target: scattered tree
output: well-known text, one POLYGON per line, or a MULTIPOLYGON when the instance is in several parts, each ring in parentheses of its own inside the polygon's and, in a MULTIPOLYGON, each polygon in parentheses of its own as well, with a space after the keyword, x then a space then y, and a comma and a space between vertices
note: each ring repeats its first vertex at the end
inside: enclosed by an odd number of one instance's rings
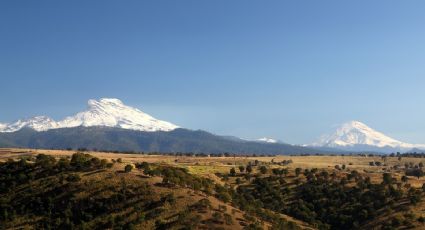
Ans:
POLYGON ((234 176, 233 177, 236 175, 236 171, 234 167, 233 166, 230 170, 230 176, 234 176))
POLYGON ((251 165, 248 165, 246 168, 247 173, 252 173, 253 170, 251 165))
POLYGON ((259 170, 261 174, 266 174, 268 170, 266 166, 260 166, 259 170))
POLYGON ((131 172, 133 168, 133 166, 129 164, 125 166, 124 171, 127 173, 131 172))
POLYGON ((242 165, 239 166, 239 170, 242 174, 245 170, 245 167, 242 165))

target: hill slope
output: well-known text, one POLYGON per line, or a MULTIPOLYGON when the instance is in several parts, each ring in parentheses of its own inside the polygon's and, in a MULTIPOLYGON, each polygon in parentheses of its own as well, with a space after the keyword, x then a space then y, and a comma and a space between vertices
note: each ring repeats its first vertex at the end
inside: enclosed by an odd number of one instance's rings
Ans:
MULTIPOLYGON (((1 229, 241 229, 255 222, 256 226, 271 226, 266 220, 259 225, 253 216, 247 221, 246 213, 228 204, 227 198, 220 195, 223 191, 224 187, 216 185, 210 180, 188 174, 184 169, 154 164, 138 164, 137 169, 122 171, 128 166, 125 162, 112 164, 86 154, 78 153, 73 155, 71 159, 67 158, 57 159, 48 155, 39 155, 17 161, 10 160, 0 164, 0 223, 1 229)), ((280 219, 280 225, 290 225, 284 219, 280 219)))

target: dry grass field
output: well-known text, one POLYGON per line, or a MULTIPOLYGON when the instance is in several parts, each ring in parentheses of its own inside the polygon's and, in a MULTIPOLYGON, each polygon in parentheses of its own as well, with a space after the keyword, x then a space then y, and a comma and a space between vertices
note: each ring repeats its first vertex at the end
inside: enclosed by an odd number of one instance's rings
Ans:
MULTIPOLYGON (((337 172, 339 176, 347 175, 354 170, 365 176, 370 177, 372 182, 377 184, 382 182, 383 173, 390 172, 399 182, 404 174, 402 168, 406 164, 418 165, 420 162, 425 163, 425 158, 393 157, 387 157, 375 156, 371 157, 363 156, 292 156, 260 157, 201 157, 173 156, 95 152, 84 152, 93 156, 110 161, 116 161, 121 158, 107 173, 91 174, 84 177, 88 184, 98 181, 115 180, 119 185, 119 177, 112 178, 112 174, 117 175, 116 172, 122 171, 125 165, 145 162, 184 168, 191 174, 211 179, 216 183, 222 185, 227 184, 234 187, 240 186, 236 181, 239 176, 243 181, 243 177, 239 172, 238 167, 254 163, 266 166, 270 169, 276 168, 287 168, 289 173, 285 178, 289 184, 294 183, 298 180, 305 181, 305 177, 295 177, 295 168, 308 169, 315 169, 332 172, 337 172), (225 180, 219 175, 227 175, 231 168, 235 168, 238 175, 225 180), (371 166, 369 162, 380 162, 381 166, 371 166), (282 162, 291 162, 286 164, 279 164, 282 162), (336 166, 343 169, 336 170, 336 166)), ((244 212, 211 196, 207 196, 201 192, 195 192, 189 189, 183 188, 172 191, 178 199, 175 207, 167 209, 169 213, 164 214, 171 216, 177 211, 182 211, 181 207, 192 205, 205 197, 212 203, 212 210, 217 210, 225 205, 225 212, 232 216, 232 224, 226 225, 223 229, 242 229, 243 227, 240 223, 247 222, 244 218, 244 212)), ((51 155, 57 157, 69 157, 77 151, 52 150, 17 149, 0 149, 0 162, 10 158, 15 159, 43 154, 51 155)), ((366 225, 373 229, 380 229, 373 226, 380 226, 381 222, 404 215, 425 216, 425 201, 423 200, 413 208, 409 210, 392 212, 390 216, 380 216, 366 225)), ((158 187, 153 185, 161 182, 162 178, 158 177, 151 177, 145 180, 155 188, 155 193, 162 194, 169 192, 169 188, 158 187)), ((425 176, 420 178, 408 176, 408 185, 415 188, 421 188, 425 181, 425 176)), ((285 220, 293 222, 302 229, 315 229, 314 227, 300 220, 281 214, 285 220)), ((136 185, 139 178, 145 177, 141 171, 135 170, 126 176, 128 180, 133 180, 136 185)), ((200 216, 205 223, 212 218, 212 211, 207 211, 200 216)), ((144 222, 143 229, 154 229, 155 222, 144 222)), ((253 167, 253 173, 262 177, 257 167, 253 167)), ((425 229, 422 225, 415 225, 412 229, 425 229)), ((267 229, 271 224, 263 222, 263 228, 267 229)), ((271 169, 263 177, 271 175, 271 169)))
MULTIPOLYGON (((396 157, 388 157, 384 159, 380 156, 375 156, 371 157, 365 156, 287 156, 265 157, 199 157, 152 155, 97 152, 87 151, 86 153, 100 158, 109 160, 121 158, 124 163, 135 163, 144 161, 150 163, 162 163, 180 167, 187 168, 191 173, 215 178, 214 173, 228 173, 231 168, 240 165, 246 165, 250 162, 257 161, 266 163, 277 162, 281 162, 285 160, 290 160, 293 162, 283 167, 293 169, 297 168, 308 169, 316 168, 333 170, 337 164, 340 166, 345 165, 347 170, 356 170, 362 173, 368 174, 375 183, 381 180, 383 172, 391 171, 399 180, 402 175, 401 170, 389 170, 395 166, 403 166, 407 163, 413 163, 415 166, 421 162, 425 164, 425 158, 414 158, 404 157, 400 160, 396 157), (370 166, 369 162, 382 162, 383 166, 370 166)), ((57 150, 16 149, 0 149, 0 161, 4 161, 9 158, 18 158, 24 156, 36 155, 42 153, 59 157, 70 156, 77 151, 57 150)), ((409 177, 409 183, 414 187, 420 187, 425 181, 425 177, 419 178, 409 177)), ((281 167, 272 165, 271 167, 281 167)))

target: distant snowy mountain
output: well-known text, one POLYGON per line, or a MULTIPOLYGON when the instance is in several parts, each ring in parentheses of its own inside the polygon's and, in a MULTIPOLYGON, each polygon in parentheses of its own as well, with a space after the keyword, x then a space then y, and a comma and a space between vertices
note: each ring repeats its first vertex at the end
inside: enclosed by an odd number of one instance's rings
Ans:
POLYGON ((326 147, 337 148, 345 150, 358 151, 378 151, 382 150, 383 152, 396 151, 407 151, 416 148, 425 149, 425 145, 421 145, 405 143, 387 136, 384 134, 373 129, 369 127, 363 123, 358 121, 351 121, 340 126, 334 133, 330 135, 326 135, 322 137, 316 142, 307 146, 318 147, 326 147))
POLYGON ((65 128, 81 126, 87 127, 94 126, 98 126, 117 127, 127 129, 143 131, 170 131, 179 127, 169 122, 159 120, 135 108, 123 104, 120 100, 103 98, 98 101, 94 100, 89 100, 88 103, 89 107, 87 111, 81 112, 74 116, 68 117, 58 123, 60 127, 67 127, 65 128))
POLYGON ((39 116, 24 120, 19 120, 10 124, 0 124, 0 132, 14 132, 24 128, 31 128, 37 131, 44 131, 52 129, 77 127, 81 126, 85 127, 98 126, 114 127, 133 130, 153 132, 158 131, 170 131, 179 127, 169 122, 159 120, 135 108, 125 105, 118 99, 103 98, 98 101, 96 100, 88 100, 88 109, 73 116, 68 117, 61 121, 57 122, 50 118, 45 116, 39 116))

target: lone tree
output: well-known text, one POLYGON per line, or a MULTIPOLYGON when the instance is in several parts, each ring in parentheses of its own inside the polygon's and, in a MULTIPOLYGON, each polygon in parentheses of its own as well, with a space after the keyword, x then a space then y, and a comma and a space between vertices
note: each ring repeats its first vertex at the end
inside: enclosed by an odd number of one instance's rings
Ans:
POLYGON ((251 173, 252 171, 253 170, 251 165, 248 165, 246 168, 247 173, 251 173))
POLYGON ((393 178, 392 178, 390 173, 384 173, 383 176, 383 183, 386 184, 392 184, 393 180, 393 178))
POLYGON ((408 177, 404 175, 404 176, 401 177, 401 181, 405 183, 408 181, 408 177))
POLYGON ((408 169, 410 170, 406 170, 405 175, 410 176, 414 176, 418 178, 418 179, 423 176, 425 175, 424 171, 421 169, 408 169))
POLYGON ((296 168, 295 171, 296 176, 298 177, 301 173, 302 169, 300 168, 296 168))
POLYGON ((124 169, 125 172, 128 173, 132 171, 133 167, 132 165, 126 165, 124 169))
POLYGON ((280 175, 280 170, 277 168, 273 168, 272 171, 273 174, 277 176, 280 175))
POLYGON ((231 176, 235 176, 236 175, 236 171, 235 168, 232 167, 230 170, 230 174, 231 176))
POLYGON ((245 167, 242 165, 239 166, 239 170, 242 174, 245 170, 245 167))
POLYGON ((259 171, 260 169, 261 174, 266 174, 268 170, 266 166, 260 166, 259 171))

